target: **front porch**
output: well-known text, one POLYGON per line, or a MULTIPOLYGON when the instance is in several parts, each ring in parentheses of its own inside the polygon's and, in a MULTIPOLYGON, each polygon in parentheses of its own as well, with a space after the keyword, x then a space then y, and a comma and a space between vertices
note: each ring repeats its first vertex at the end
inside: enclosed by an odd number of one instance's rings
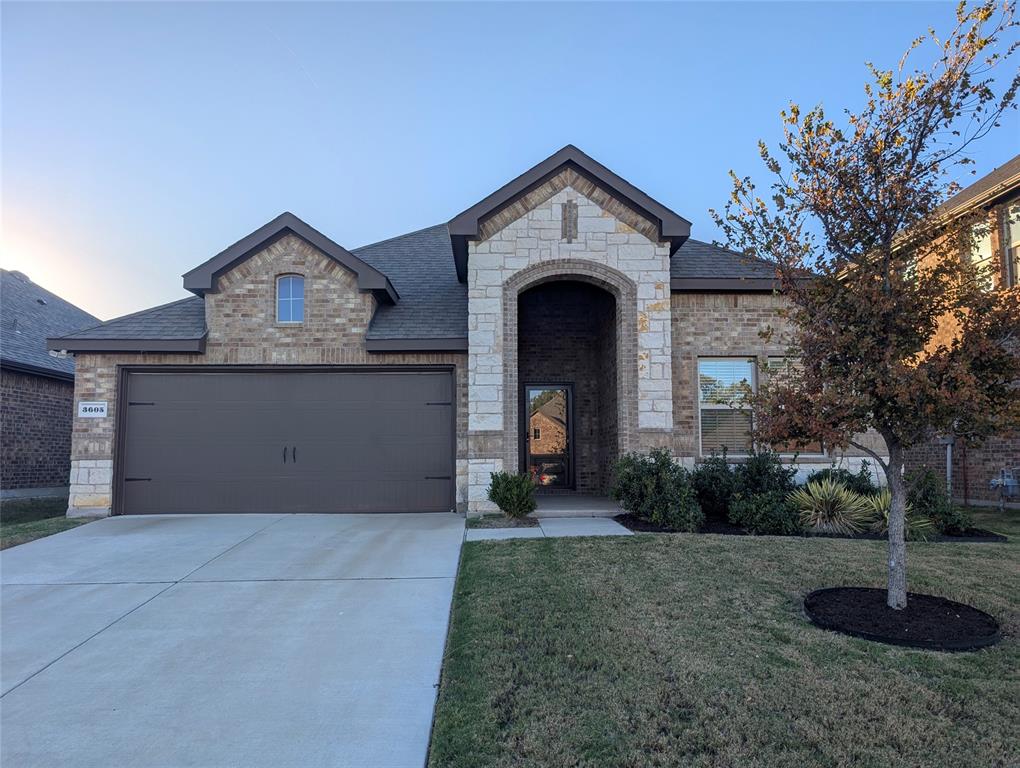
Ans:
POLYGON ((537 492, 535 498, 538 505, 536 510, 532 515, 539 518, 570 518, 599 517, 610 518, 623 513, 616 501, 606 496, 590 494, 560 493, 547 493, 537 492))

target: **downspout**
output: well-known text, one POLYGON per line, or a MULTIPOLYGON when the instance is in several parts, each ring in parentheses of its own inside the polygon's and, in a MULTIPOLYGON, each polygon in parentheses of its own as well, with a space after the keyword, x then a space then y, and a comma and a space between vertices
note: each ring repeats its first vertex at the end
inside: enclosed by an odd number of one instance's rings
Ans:
POLYGON ((952 504, 954 499, 953 484, 953 441, 951 437, 946 443, 946 485, 950 504, 952 504))

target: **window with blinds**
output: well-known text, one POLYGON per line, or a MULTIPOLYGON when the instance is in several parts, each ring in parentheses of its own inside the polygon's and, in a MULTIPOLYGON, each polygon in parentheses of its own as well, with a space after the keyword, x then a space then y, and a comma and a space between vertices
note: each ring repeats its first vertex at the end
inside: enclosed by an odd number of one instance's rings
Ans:
MULTIPOLYGON (((803 365, 798 358, 790 357, 769 357, 767 361, 768 375, 770 379, 778 379, 782 384, 795 385, 804 370, 803 365)), ((772 449, 781 454, 824 455, 824 446, 819 440, 802 446, 797 446, 793 441, 782 443, 773 444, 772 449)))
POLYGON ((754 391, 755 381, 755 362, 753 358, 699 358, 698 364, 701 455, 725 452, 730 455, 743 455, 749 453, 752 447, 751 433, 752 421, 750 411, 740 406, 746 395, 754 391))
POLYGON ((973 243, 970 254, 970 260, 977 270, 977 278, 983 290, 991 290, 994 286, 994 277, 997 271, 992 242, 992 228, 987 222, 973 226, 972 232, 973 243))

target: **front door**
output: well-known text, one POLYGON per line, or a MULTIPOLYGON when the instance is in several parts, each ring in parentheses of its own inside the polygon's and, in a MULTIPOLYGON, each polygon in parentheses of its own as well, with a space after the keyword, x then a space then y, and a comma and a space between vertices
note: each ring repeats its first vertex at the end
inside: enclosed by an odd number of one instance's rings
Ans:
POLYGON ((530 475, 538 487, 557 488, 572 488, 571 443, 571 391, 568 385, 525 385, 526 416, 525 421, 526 466, 530 475))

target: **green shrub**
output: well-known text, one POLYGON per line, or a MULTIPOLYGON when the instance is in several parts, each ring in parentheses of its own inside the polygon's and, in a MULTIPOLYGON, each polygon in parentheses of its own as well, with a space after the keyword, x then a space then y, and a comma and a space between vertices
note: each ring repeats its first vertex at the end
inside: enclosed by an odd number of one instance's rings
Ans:
POLYGON ((744 527, 749 533, 771 535, 789 535, 801 533, 803 528, 797 507, 789 499, 789 491, 769 491, 750 495, 739 491, 732 499, 729 510, 729 519, 731 523, 744 527))
POLYGON ((802 525, 817 532, 843 534, 857 533, 862 530, 871 518, 867 499, 830 476, 822 479, 810 482, 790 494, 789 499, 798 509, 802 525))
POLYGON ((962 533, 972 526, 972 518, 967 511, 954 505, 949 497, 943 479, 931 469, 924 469, 909 477, 908 503, 919 516, 928 518, 939 533, 951 535, 962 533))
POLYGON ((535 485, 527 474, 516 474, 505 472, 496 472, 491 474, 490 484, 488 490, 488 497, 508 518, 521 518, 525 517, 536 509, 537 504, 534 498, 535 485))
POLYGON ((720 519, 726 519, 730 502, 735 489, 735 480, 734 473, 727 461, 725 451, 722 456, 713 454, 698 465, 691 475, 692 484, 696 493, 698 502, 706 517, 720 519))
POLYGON ((704 516, 698 502, 687 471, 674 462, 670 452, 665 449, 656 449, 645 455, 632 453, 621 457, 615 465, 615 480, 612 490, 612 495, 624 509, 641 519, 672 530, 695 531, 702 525, 704 516))
POLYGON ((850 490, 863 496, 873 495, 878 489, 872 479, 870 466, 866 460, 856 474, 843 467, 828 467, 811 473, 807 479, 807 483, 815 482, 830 478, 840 483, 850 490))
MULTIPOLYGON (((871 517, 870 529, 876 533, 887 535, 889 516, 891 509, 891 493, 886 487, 869 496, 864 497, 871 517)), ((905 512, 905 537, 909 539, 917 539, 924 540, 934 531, 932 519, 916 513, 912 506, 908 503, 905 512)))
POLYGON ((794 479, 796 472, 794 468, 783 465, 777 453, 768 449, 753 452, 743 463, 737 465, 734 470, 735 491, 747 497, 762 494, 779 493, 784 496, 794 490, 796 486, 794 479))

